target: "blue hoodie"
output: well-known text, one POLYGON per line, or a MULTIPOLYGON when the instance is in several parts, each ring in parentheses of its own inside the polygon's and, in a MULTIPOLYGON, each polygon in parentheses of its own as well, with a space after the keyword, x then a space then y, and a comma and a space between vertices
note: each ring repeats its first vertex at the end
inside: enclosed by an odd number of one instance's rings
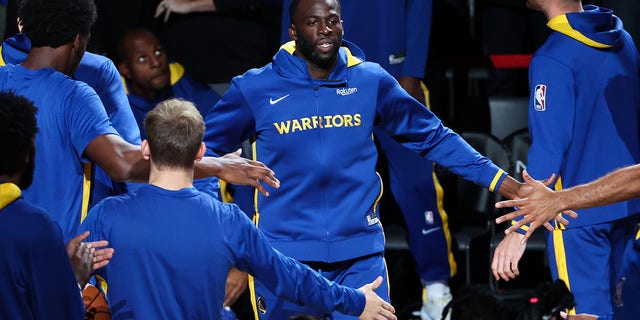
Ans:
MULTIPOLYGON (((548 178, 553 172, 559 175, 555 189, 566 188, 589 182, 617 168, 638 163, 640 150, 638 124, 640 113, 640 58, 631 38, 623 28, 621 20, 612 14, 611 10, 586 4, 584 11, 557 16, 546 24, 554 31, 534 55, 530 64, 529 81, 531 95, 529 110, 529 125, 532 141, 528 157, 528 172, 536 179, 548 178)), ((638 212, 638 201, 634 200, 578 211, 579 217, 571 220, 568 228, 592 225, 623 218, 638 212)))
POLYGON ((313 80, 307 69, 306 61, 294 55, 295 46, 292 41, 282 46, 270 64, 234 78, 229 89, 211 110, 206 119, 205 143, 212 152, 220 154, 236 150, 245 139, 253 141, 253 156, 274 170, 281 181, 280 189, 271 189, 269 198, 256 193, 254 221, 275 247, 285 254, 302 261, 338 262, 384 251, 384 237, 378 216, 378 204, 383 188, 380 178, 375 171, 377 154, 372 135, 374 125, 409 148, 474 182, 497 190, 507 174, 470 147, 459 135, 444 126, 437 117, 405 92, 395 79, 378 64, 363 61, 361 49, 344 40, 335 68, 326 80, 313 80))

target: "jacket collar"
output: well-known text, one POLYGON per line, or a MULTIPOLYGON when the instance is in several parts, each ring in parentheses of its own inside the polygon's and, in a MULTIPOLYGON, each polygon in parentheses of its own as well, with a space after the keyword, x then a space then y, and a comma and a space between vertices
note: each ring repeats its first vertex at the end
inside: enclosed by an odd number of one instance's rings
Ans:
MULTIPOLYGON (((274 57, 272 63, 276 72, 287 78, 293 78, 310 80, 311 77, 308 71, 306 61, 303 59, 294 55, 295 49, 295 41, 289 41, 281 46, 279 50, 274 57)), ((364 54, 361 49, 349 41, 343 40, 343 44, 338 53, 338 61, 333 71, 329 76, 327 82, 335 83, 338 82, 346 82, 348 69, 364 62, 364 54)))

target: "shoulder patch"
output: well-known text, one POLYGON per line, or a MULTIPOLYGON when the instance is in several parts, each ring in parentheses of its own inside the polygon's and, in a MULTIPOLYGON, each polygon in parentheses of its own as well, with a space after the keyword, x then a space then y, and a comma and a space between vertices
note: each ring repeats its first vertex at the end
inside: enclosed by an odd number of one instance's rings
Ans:
POLYGON ((537 111, 545 111, 546 109, 546 85, 540 84, 539 84, 535 86, 534 95, 534 109, 537 111))

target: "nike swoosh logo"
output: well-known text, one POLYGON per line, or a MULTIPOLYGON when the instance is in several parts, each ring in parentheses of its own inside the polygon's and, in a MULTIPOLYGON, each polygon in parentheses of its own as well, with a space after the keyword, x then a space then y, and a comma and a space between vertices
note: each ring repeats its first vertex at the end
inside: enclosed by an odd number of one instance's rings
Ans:
POLYGON ((286 95, 281 97, 277 99, 273 100, 273 98, 270 98, 269 101, 270 105, 273 105, 281 101, 291 95, 289 94, 286 95))
POLYGON ((426 235, 436 231, 442 228, 438 227, 436 228, 435 228, 428 230, 422 229, 422 235, 426 235))

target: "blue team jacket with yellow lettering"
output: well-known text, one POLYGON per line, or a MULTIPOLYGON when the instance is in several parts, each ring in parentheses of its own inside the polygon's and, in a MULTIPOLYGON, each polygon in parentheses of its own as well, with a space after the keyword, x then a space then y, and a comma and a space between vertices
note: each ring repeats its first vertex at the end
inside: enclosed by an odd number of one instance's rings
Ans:
POLYGON ((378 218, 377 208, 383 187, 375 169, 378 156, 371 132, 375 126, 424 156, 483 186, 498 188, 506 174, 487 159, 474 150, 421 104, 406 93, 393 77, 377 64, 363 61, 361 50, 346 40, 339 52, 338 63, 328 79, 320 81, 311 78, 304 60, 292 54, 296 48, 292 41, 282 46, 270 64, 233 79, 230 87, 206 117, 205 143, 211 151, 220 154, 235 150, 247 138, 253 142, 254 157, 274 170, 281 183, 280 189, 269 189, 270 196, 255 195, 255 222, 278 250, 301 261, 336 262, 384 251, 384 237, 378 218))
MULTIPOLYGON (((638 73, 640 69, 640 57, 629 34, 623 30, 622 22, 608 9, 587 5, 582 12, 557 16, 546 24, 554 31, 535 54, 530 64, 529 79, 531 95, 529 110, 529 125, 532 141, 528 156, 528 171, 535 179, 545 179, 555 172, 560 178, 556 185, 557 189, 566 188, 591 181, 617 168, 638 163, 640 150, 638 124, 640 112, 640 83, 638 73)), ((579 217, 570 221, 569 228, 596 224, 622 218, 638 212, 638 201, 628 201, 605 206, 578 211, 579 217)))

